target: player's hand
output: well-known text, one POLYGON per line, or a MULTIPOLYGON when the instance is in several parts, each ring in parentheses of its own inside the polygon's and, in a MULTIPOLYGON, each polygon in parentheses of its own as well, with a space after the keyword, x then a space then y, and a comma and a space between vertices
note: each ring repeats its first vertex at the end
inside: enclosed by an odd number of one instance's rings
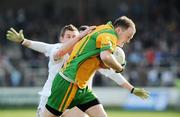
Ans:
POLYGON ((96 27, 97 26, 91 26, 89 27, 85 30, 79 34, 79 38, 81 39, 82 38, 93 31, 96 27))
POLYGON ((141 98, 142 99, 147 99, 149 96, 149 92, 142 88, 135 88, 133 89, 132 89, 131 93, 132 93, 137 96, 141 98))
POLYGON ((9 28, 11 29, 7 31, 6 38, 11 41, 18 43, 22 43, 24 40, 23 30, 20 30, 19 33, 14 29, 13 28, 9 28))

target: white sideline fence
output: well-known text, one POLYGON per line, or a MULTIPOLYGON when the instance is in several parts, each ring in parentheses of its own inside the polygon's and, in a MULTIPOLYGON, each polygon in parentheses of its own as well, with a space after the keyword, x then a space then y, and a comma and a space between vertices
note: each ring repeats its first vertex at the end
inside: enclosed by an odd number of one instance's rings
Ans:
MULTIPOLYGON (((34 106, 38 104, 39 98, 38 91, 42 90, 41 89, 40 87, 29 87, 11 88, 2 88, 1 86, 0 91, 0 106, 23 106, 34 105, 34 106)), ((121 106, 126 102, 129 97, 135 97, 126 90, 118 87, 94 87, 93 90, 98 97, 101 102, 104 106, 121 106)), ((167 88, 163 87, 159 88, 148 88, 144 88, 149 91, 150 91, 150 93, 154 92, 158 93, 162 93, 162 92, 166 93, 167 101, 168 106, 175 106, 180 105, 179 103, 180 103, 179 99, 180 91, 179 91, 175 88, 167 88)))

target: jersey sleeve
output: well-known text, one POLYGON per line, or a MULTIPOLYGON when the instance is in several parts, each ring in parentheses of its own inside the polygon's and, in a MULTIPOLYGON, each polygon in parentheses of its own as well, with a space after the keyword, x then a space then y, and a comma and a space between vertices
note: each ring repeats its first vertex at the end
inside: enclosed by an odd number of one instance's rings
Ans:
POLYGON ((116 42, 117 38, 113 35, 108 33, 103 33, 99 35, 98 36, 96 40, 96 47, 100 49, 100 51, 111 50, 109 51, 113 52, 116 46, 116 42))
POLYGON ((115 71, 111 69, 99 69, 98 71, 102 74, 106 76, 106 77, 111 79, 119 85, 120 85, 120 86, 124 83, 128 81, 123 77, 123 75, 119 73, 115 73, 115 71))
POLYGON ((28 47, 30 48, 41 53, 45 54, 45 56, 48 56, 46 57, 50 56, 50 54, 54 44, 49 44, 41 42, 35 41, 31 41, 31 45, 28 47))

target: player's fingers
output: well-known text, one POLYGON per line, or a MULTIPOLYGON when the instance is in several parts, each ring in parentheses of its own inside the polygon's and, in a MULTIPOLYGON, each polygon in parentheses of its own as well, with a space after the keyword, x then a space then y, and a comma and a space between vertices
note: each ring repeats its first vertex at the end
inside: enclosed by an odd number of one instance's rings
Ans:
POLYGON ((12 37, 14 35, 10 34, 6 34, 7 37, 12 37))
POLYGON ((23 34, 23 30, 20 30, 19 33, 22 34, 23 34))
POLYGON ((142 92, 150 94, 149 93, 147 90, 143 89, 141 89, 142 92))
POLYGON ((141 96, 141 99, 145 100, 145 97, 143 96, 141 96))
POLYGON ((92 32, 92 30, 93 30, 97 27, 95 26, 91 26, 89 27, 84 31, 82 32, 85 34, 90 34, 88 33, 92 32))
POLYGON ((89 29, 92 30, 96 28, 96 26, 90 26, 89 29))
POLYGON ((10 34, 6 34, 6 36, 10 36, 10 34))
POLYGON ((11 39, 11 36, 10 35, 6 35, 7 40, 8 39, 11 39))
POLYGON ((90 26, 87 30, 88 33, 92 32, 92 30, 93 30, 97 27, 95 26, 90 26))
POLYGON ((146 99, 150 96, 148 94, 144 94, 143 97, 145 99, 146 99))
POLYGON ((15 34, 11 31, 7 31, 8 34, 15 34))
POLYGON ((11 28, 9 29, 16 34, 17 36, 18 34, 15 29, 11 28))
POLYGON ((141 98, 144 100, 148 98, 148 96, 146 95, 141 95, 141 98))
POLYGON ((142 91, 148 95, 150 95, 150 92, 145 90, 142 91))
POLYGON ((8 33, 6 33, 12 36, 14 36, 16 35, 12 32, 8 33))

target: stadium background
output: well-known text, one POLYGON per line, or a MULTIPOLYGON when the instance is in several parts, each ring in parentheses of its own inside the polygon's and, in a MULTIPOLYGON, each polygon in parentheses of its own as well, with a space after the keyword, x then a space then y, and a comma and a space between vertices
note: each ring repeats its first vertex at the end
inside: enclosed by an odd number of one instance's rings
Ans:
MULTIPOLYGON (((78 27, 81 25, 97 25, 105 23, 118 17, 124 15, 126 15, 134 20, 137 28, 137 32, 132 42, 124 48, 125 54, 126 52, 127 65, 124 75, 133 85, 140 87, 144 87, 152 92, 150 101, 143 102, 129 95, 128 91, 118 87, 115 83, 98 73, 96 73, 94 81, 94 90, 95 90, 106 107, 112 106, 121 109, 108 109, 109 114, 118 112, 119 115, 126 112, 131 114, 128 110, 133 110, 132 115, 135 115, 134 110, 138 110, 139 115, 149 115, 149 112, 141 112, 141 110, 150 110, 151 114, 155 111, 162 111, 165 113, 164 117, 169 117, 168 112, 175 114, 174 117, 180 110, 180 93, 180 40, 180 8, 178 7, 180 3, 178 0, 110 0, 44 0, 1 0, 0 3, 0 117, 9 117, 8 113, 12 111, 12 113, 30 113, 35 116, 35 111, 38 100, 38 96, 37 93, 46 81, 47 75, 47 65, 48 59, 43 55, 8 41, 5 38, 6 30, 13 26, 16 30, 23 29, 25 34, 25 37, 34 40, 50 43, 57 43, 59 32, 62 26, 71 23, 78 27), (34 109, 21 110, 20 109, 26 107, 30 107, 34 109), (11 109, 18 106, 18 110, 11 109)), ((23 115, 16 115, 21 116, 26 117, 23 115)))

